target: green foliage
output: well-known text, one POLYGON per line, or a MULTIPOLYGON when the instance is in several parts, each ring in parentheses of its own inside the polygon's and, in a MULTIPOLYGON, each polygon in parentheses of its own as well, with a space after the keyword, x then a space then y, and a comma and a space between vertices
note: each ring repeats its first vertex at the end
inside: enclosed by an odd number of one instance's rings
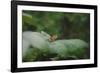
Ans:
POLYGON ((29 51, 28 49, 27 53, 23 58, 24 63, 25 62, 29 62, 38 60, 38 57, 41 57, 41 52, 38 50, 34 48, 33 50, 33 48, 29 48, 29 51), (38 53, 37 54, 37 52, 38 52, 38 53))
POLYGON ((42 52, 40 52, 42 51, 36 48, 29 48, 25 56, 24 56, 22 61, 24 62, 28 62, 39 61, 43 61, 48 60, 50 59, 46 57, 49 57, 49 53, 47 52, 48 53, 42 52))
MULTIPOLYGON (((90 15, 87 13, 76 13, 60 12, 56 12, 40 11, 33 11, 23 10, 22 17, 22 26, 23 31, 38 31, 36 32, 44 31, 51 35, 58 35, 58 39, 75 39, 77 38, 85 41, 89 43, 88 44, 90 43, 90 15)), ((29 61, 33 61, 37 60, 37 55, 38 57, 40 56, 41 58, 41 54, 39 51, 38 55, 36 52, 35 54, 36 50, 32 51, 35 53, 28 53, 28 54, 25 60, 27 61, 28 58, 29 61), (36 56, 33 56, 34 55, 36 56)), ((78 54, 79 52, 80 51, 76 52, 78 54)))
POLYGON ((78 38, 86 41, 89 42, 90 32, 89 34, 90 30, 90 15, 87 13, 72 13, 56 12, 51 12, 35 11, 23 11, 23 18, 22 16, 23 22, 23 31, 29 30, 34 31, 45 31, 50 34, 52 35, 56 35, 55 34, 59 36, 59 38, 78 38))
POLYGON ((79 58, 77 59, 84 58, 86 57, 83 55, 87 55, 87 52, 86 52, 88 48, 88 44, 87 43, 83 41, 78 39, 73 39, 67 40, 63 39, 65 40, 58 40, 54 42, 52 42, 51 46, 50 44, 51 50, 49 51, 56 53, 57 53, 58 57, 60 58, 64 58, 65 59, 71 57, 73 57, 73 55, 76 59, 79 58))

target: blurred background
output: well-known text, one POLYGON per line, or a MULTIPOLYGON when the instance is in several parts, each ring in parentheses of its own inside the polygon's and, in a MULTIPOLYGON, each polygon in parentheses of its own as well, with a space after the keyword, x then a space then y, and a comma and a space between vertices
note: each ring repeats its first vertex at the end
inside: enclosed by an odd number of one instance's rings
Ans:
POLYGON ((23 15, 22 20, 23 24, 22 22, 23 31, 44 31, 51 35, 55 35, 55 33, 58 37, 58 39, 65 39, 63 38, 67 39, 74 38, 72 39, 76 38, 81 39, 88 42, 89 44, 90 38, 90 15, 87 13, 72 13, 56 12, 48 12, 44 11, 46 12, 42 11, 31 11, 23 10, 23 15))

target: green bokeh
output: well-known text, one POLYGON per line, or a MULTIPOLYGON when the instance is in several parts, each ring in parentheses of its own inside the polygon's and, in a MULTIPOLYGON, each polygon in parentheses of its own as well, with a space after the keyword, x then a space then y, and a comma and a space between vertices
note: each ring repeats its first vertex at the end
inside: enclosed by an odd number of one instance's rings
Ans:
POLYGON ((22 16, 23 24, 23 31, 29 31, 27 30, 34 31, 44 31, 51 35, 56 35, 54 34, 58 35, 59 39, 63 39, 65 38, 67 39, 72 38, 76 38, 84 40, 88 42, 89 42, 90 32, 90 15, 87 13, 69 13, 65 12, 67 13, 61 12, 52 12, 36 11, 25 11, 24 9, 23 14, 23 18, 22 16))

